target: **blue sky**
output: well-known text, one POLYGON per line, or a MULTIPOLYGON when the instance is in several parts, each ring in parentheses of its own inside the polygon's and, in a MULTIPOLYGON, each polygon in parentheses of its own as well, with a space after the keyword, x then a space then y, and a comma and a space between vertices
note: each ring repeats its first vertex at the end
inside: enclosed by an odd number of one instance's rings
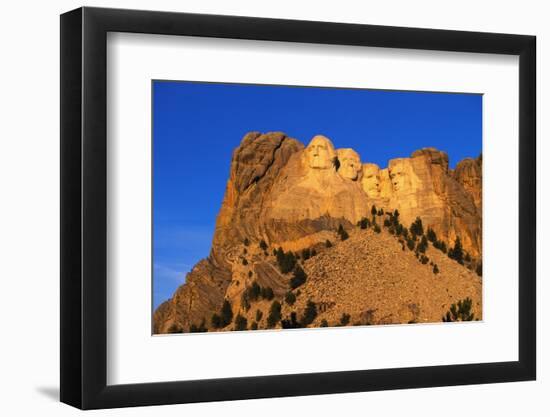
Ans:
POLYGON ((306 144, 315 134, 323 134, 332 140, 336 148, 351 147, 361 155, 363 162, 373 162, 384 168, 389 159, 409 156, 414 150, 424 147, 435 147, 448 153, 451 167, 464 157, 478 157, 482 147, 482 99, 481 95, 368 90, 185 82, 153 81, 153 304, 155 308, 163 301, 171 297, 174 290, 185 281, 185 275, 196 262, 209 254, 216 216, 222 201, 229 170, 232 151, 248 131, 282 131, 306 144))

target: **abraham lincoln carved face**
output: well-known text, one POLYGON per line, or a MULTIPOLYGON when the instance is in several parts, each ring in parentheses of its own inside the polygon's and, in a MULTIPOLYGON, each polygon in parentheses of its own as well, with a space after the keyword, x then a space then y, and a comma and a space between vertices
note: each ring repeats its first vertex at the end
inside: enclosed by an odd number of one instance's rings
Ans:
POLYGON ((398 158, 390 161, 389 164, 389 172, 393 190, 397 192, 409 191, 412 187, 412 183, 413 171, 410 159, 406 158, 398 158))
POLYGON ((310 168, 315 169, 328 169, 332 167, 336 154, 333 144, 327 137, 320 135, 316 135, 311 141, 305 150, 306 154, 307 162, 310 168))

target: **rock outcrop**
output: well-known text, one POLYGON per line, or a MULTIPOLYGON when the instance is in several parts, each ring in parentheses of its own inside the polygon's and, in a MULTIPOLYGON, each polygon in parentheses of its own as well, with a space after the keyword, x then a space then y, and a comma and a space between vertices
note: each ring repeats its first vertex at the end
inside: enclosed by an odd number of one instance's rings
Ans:
POLYGON ((425 226, 432 228, 447 245, 452 245, 458 235, 461 239, 464 247, 473 257, 481 257, 481 213, 476 205, 473 194, 457 180, 456 171, 453 176, 449 171, 447 154, 432 148, 426 148, 413 152, 410 158, 399 158, 390 160, 387 169, 379 169, 375 164, 365 164, 363 168, 363 189, 376 206, 389 210, 399 210, 403 223, 407 225, 413 222, 416 217, 420 217, 425 226))
MULTIPOLYGON (((420 149, 407 158, 392 159, 384 170, 372 163, 362 163, 360 155, 351 148, 336 149, 329 138, 319 135, 314 137, 307 146, 281 132, 266 133, 252 132, 245 136, 233 154, 224 199, 218 216, 210 255, 196 265, 170 299, 154 312, 154 333, 189 331, 194 326, 210 328, 211 315, 219 313, 225 299, 251 323, 257 314, 267 315, 270 302, 258 299, 252 312, 246 298, 246 291, 253 285, 271 289, 276 300, 282 300, 289 289, 289 275, 281 272, 272 250, 279 248, 289 251, 313 250, 321 255, 302 262, 307 273, 314 277, 303 288, 303 296, 297 296, 296 306, 301 308, 311 298, 328 303, 324 308, 327 319, 344 312, 362 315, 366 304, 386 318, 377 321, 408 322, 410 313, 397 299, 406 298, 407 305, 422 305, 414 321, 437 321, 451 303, 462 297, 474 298, 477 317, 481 315, 481 283, 476 274, 430 247, 429 251, 443 270, 436 279, 427 265, 419 263, 417 257, 387 232, 356 233, 354 229, 361 219, 370 218, 372 205, 386 212, 399 211, 401 224, 408 226, 419 216, 426 228, 431 227, 449 248, 459 236, 464 248, 473 259, 481 259, 481 158, 461 161, 453 172, 449 170, 447 153, 431 148, 420 149), (352 234, 350 240, 342 243, 336 230, 342 226, 352 234), (349 249, 349 257, 341 255, 349 249), (377 259, 372 254, 381 252, 377 259)), ((291 310, 285 303, 283 313, 291 310)))
POLYGON ((470 158, 466 158, 458 163, 453 173, 453 176, 458 183, 461 184, 465 191, 472 196, 475 205, 481 216, 482 202, 482 155, 475 159, 470 158))
POLYGON ((243 138, 240 145, 234 152, 232 158, 229 178, 221 208, 217 218, 212 248, 211 258, 215 260, 218 265, 226 265, 226 260, 236 245, 243 242, 245 238, 258 240, 268 233, 264 214, 266 202, 273 194, 272 190, 275 182, 286 168, 292 156, 300 154, 304 147, 302 143, 280 132, 268 133, 263 135, 258 132, 250 132, 243 138))
POLYGON ((265 226, 265 238, 268 243, 279 244, 289 240, 296 240, 323 230, 332 230, 342 222, 355 224, 368 211, 368 203, 357 177, 362 167, 359 160, 354 165, 348 160, 339 162, 334 146, 328 138, 317 135, 304 150, 293 155, 274 183, 272 193, 266 198, 260 220, 265 226))

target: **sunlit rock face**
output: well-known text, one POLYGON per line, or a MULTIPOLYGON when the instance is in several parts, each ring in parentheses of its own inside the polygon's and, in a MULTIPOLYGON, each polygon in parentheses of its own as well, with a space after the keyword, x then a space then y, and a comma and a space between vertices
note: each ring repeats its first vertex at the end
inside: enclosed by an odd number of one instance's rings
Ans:
POLYGON ((235 242, 241 243, 245 237, 262 235, 264 226, 261 217, 264 207, 263 203, 280 174, 287 165, 293 156, 301 157, 304 147, 302 143, 279 132, 271 132, 264 134, 257 132, 250 132, 244 136, 239 147, 234 150, 231 163, 230 171, 223 202, 217 218, 212 248, 211 258, 219 264, 224 264, 226 257, 226 251, 235 246, 235 242))
POLYGON ((388 168, 391 182, 392 190, 394 194, 406 195, 413 194, 419 189, 419 181, 413 169, 411 160, 408 158, 399 158, 390 160, 388 168))
POLYGON ((185 331, 189 331, 191 324, 198 325, 204 318, 209 319, 213 313, 219 311, 227 292, 231 292, 236 278, 239 273, 239 258, 234 250, 246 239, 258 239, 266 234, 266 219, 262 217, 264 202, 278 176, 294 154, 300 160, 304 147, 302 143, 279 132, 271 132, 264 134, 257 132, 251 132, 246 134, 232 155, 229 175, 222 204, 216 220, 216 225, 210 255, 196 264, 186 278, 186 283, 179 287, 171 299, 159 306, 154 316, 154 329, 156 333, 167 332, 171 326, 176 326, 185 331))
POLYGON ((339 165, 338 174, 343 178, 354 181, 358 180, 362 171, 362 167, 360 158, 359 154, 349 147, 344 149, 338 149, 337 154, 339 165))
POLYGON ((481 218, 477 211, 473 198, 465 190, 449 173, 447 153, 431 148, 426 148, 414 152, 410 158, 401 158, 390 160, 388 167, 389 177, 391 184, 391 194, 389 198, 388 206, 399 210, 403 223, 408 226, 417 216, 421 217, 425 227, 431 227, 441 239, 451 244, 457 236, 461 237, 464 247, 472 256, 477 257, 481 255, 481 218))
POLYGON ((373 163, 367 163, 362 165, 362 175, 361 184, 364 191, 368 197, 376 199, 380 197, 381 193, 381 185, 380 170, 379 166, 373 163))
POLYGON ((337 173, 335 161, 337 154, 330 139, 323 136, 315 136, 304 150, 292 157, 278 178, 265 202, 265 218, 268 225, 274 225, 266 228, 267 237, 272 241, 277 242, 288 239, 289 234, 298 239, 307 234, 329 229, 342 222, 356 223, 367 211, 366 197, 358 180, 361 167, 359 155, 353 150, 346 150, 341 155, 346 157, 344 163, 341 162, 337 173))
MULTIPOLYGON (((367 198, 359 182, 344 178, 335 170, 337 153, 330 139, 320 135, 313 137, 305 149, 301 143, 279 132, 264 134, 252 132, 244 137, 240 145, 234 152, 224 199, 217 220, 210 259, 217 265, 223 265, 231 248, 247 237, 253 236, 271 243, 279 243, 299 239, 324 230, 334 230, 341 223, 356 223, 367 211, 367 198)), ((359 155, 349 149, 345 154, 352 159, 355 172, 351 177, 359 178, 357 171, 361 168, 359 155)))
POLYGON ((446 174, 448 173, 448 167, 449 163, 448 160, 448 156, 446 152, 440 151, 435 148, 422 148, 422 149, 415 151, 411 154, 411 158, 421 157, 425 157, 429 160, 431 165, 440 167, 442 172, 446 174))
MULTIPOLYGON (((281 246, 286 250, 300 251, 315 245, 323 245, 328 238, 335 243, 337 229, 341 223, 352 232, 358 220, 370 215, 372 204, 387 211, 399 210, 401 223, 408 228, 417 216, 422 218, 425 230, 430 227, 449 245, 460 235, 464 248, 474 257, 481 256, 481 160, 465 160, 459 163, 454 171, 450 171, 447 154, 432 148, 420 149, 409 157, 390 160, 387 168, 380 169, 376 164, 366 163, 362 165, 360 156, 353 149, 341 149, 337 152, 329 138, 320 135, 313 137, 307 146, 281 132, 260 133, 250 132, 244 136, 239 146, 233 152, 224 198, 217 218, 210 256, 197 263, 173 296, 158 308, 154 316, 154 333, 163 333, 176 326, 184 331, 219 312, 224 299, 230 299, 233 306, 239 308, 244 287, 254 280, 273 289, 275 296, 281 299, 288 289, 288 277, 281 277, 267 256, 259 249, 259 241, 265 240, 271 249, 281 246), (248 265, 242 262, 246 238, 251 242, 248 248, 248 265)), ((344 272, 349 265, 343 261, 340 268, 344 272)), ((354 249, 348 248, 343 253, 353 255, 354 249)), ((353 235, 344 245, 352 245, 353 235)), ((394 276, 390 267, 386 276, 394 276)), ((347 273, 334 279, 347 278, 347 273)), ((391 245, 398 245, 392 236, 391 245)), ((382 233, 377 239, 389 237, 382 233)))
POLYGON ((477 208, 481 216, 482 202, 482 158, 481 155, 476 159, 470 158, 466 158, 458 163, 453 173, 453 177, 457 180, 472 197, 477 208))
POLYGON ((320 170, 331 169, 334 167, 334 161, 336 156, 336 152, 332 143, 327 137, 320 135, 316 135, 311 141, 305 150, 305 157, 306 157, 308 166, 312 169, 322 169, 320 170))

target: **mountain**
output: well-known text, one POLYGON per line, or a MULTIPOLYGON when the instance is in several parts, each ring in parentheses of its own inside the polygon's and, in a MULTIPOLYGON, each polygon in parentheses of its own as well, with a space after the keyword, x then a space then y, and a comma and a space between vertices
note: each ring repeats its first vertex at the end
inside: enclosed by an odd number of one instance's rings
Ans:
POLYGON ((281 132, 265 133, 249 132, 233 153, 224 199, 218 215, 210 255, 196 264, 172 298, 159 306, 153 315, 154 333, 277 327, 297 327, 346 324, 375 324, 441 321, 442 317, 460 301, 469 300, 475 319, 481 319, 481 159, 466 159, 458 163, 454 171, 449 169, 447 154, 431 147, 413 152, 410 158, 391 159, 386 169, 371 163, 363 164, 357 152, 349 148, 335 149, 330 139, 320 135, 314 137, 307 146, 281 132))

